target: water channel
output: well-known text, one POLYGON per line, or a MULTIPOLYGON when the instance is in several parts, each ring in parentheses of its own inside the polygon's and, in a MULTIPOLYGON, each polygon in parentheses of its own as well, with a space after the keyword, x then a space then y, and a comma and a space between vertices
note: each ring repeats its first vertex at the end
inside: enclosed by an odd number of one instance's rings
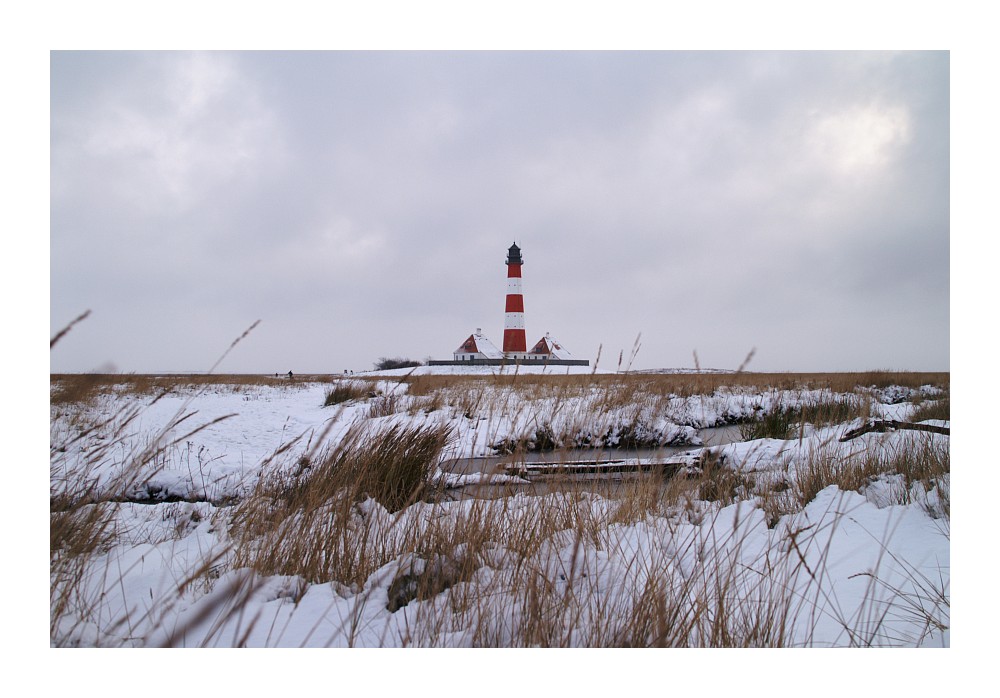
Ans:
MULTIPOLYGON (((506 465, 529 463, 556 463, 574 461, 585 461, 599 463, 623 459, 655 459, 741 441, 739 424, 702 429, 697 432, 703 445, 664 446, 659 448, 629 449, 606 448, 590 449, 561 449, 553 451, 526 452, 504 455, 453 459, 443 462, 440 467, 444 472, 456 475, 472 475, 478 473, 489 475, 502 475, 506 465)), ((621 487, 621 483, 649 476, 649 473, 616 473, 607 475, 567 476, 563 475, 533 478, 529 481, 496 483, 483 482, 465 485, 452 491, 452 497, 456 499, 474 498, 491 498, 519 493, 542 494, 555 491, 586 489, 608 494, 621 487)))

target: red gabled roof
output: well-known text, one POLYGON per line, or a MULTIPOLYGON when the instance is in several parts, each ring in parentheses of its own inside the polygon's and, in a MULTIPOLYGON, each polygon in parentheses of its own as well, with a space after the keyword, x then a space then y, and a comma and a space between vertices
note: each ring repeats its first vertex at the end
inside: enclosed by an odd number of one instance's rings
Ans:
POLYGON ((546 338, 544 337, 538 341, 531 350, 530 353, 535 354, 550 354, 551 350, 547 343, 546 338))
POLYGON ((488 358, 503 358, 503 355, 491 341, 482 334, 472 333, 454 353, 479 353, 488 358))
POLYGON ((570 353, 557 341, 548 334, 547 334, 535 344, 530 353, 534 354, 550 356, 555 359, 568 359, 572 358, 570 353))

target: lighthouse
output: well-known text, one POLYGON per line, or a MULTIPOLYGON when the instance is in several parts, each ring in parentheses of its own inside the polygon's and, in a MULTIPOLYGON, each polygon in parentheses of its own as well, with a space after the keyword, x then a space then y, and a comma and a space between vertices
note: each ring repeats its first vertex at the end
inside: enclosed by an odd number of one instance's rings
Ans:
POLYGON ((427 365, 501 366, 508 365, 543 366, 589 366, 589 360, 573 359, 571 354, 548 333, 529 351, 527 347, 524 320, 524 305, 521 282, 523 260, 516 242, 509 247, 506 261, 507 271, 507 289, 505 307, 505 318, 502 351, 489 341, 478 327, 454 352, 452 360, 429 360, 427 365))
POLYGON ((513 358, 524 358, 527 351, 524 321, 524 308, 521 281, 521 270, 523 263, 520 249, 514 242, 509 249, 506 262, 507 268, 507 291, 505 309, 505 319, 503 341, 503 352, 506 357, 513 358))

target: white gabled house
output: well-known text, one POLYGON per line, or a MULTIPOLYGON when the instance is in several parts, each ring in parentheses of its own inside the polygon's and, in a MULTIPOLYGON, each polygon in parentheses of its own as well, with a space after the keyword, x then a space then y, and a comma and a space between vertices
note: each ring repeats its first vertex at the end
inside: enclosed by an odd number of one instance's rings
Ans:
POLYGON ((467 338, 459 348, 455 350, 453 355, 455 361, 465 361, 481 359, 492 359, 499 360, 504 358, 503 354, 492 342, 482 335, 481 328, 477 328, 475 332, 467 338))
POLYGON ((529 353, 530 358, 542 358, 568 360, 573 358, 570 352, 567 350, 548 333, 536 343, 529 353))

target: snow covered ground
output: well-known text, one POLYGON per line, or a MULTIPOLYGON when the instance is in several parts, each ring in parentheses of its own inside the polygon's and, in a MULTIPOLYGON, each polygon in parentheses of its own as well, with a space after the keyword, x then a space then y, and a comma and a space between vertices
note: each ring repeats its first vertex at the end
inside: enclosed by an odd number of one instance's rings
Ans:
MULTIPOLYGON (((825 486, 803 507, 781 500, 814 465, 922 453, 948 458, 949 436, 905 431, 874 433, 843 443, 837 440, 851 424, 803 428, 792 440, 760 439, 719 448, 725 469, 742 479, 742 497, 682 497, 670 506, 650 505, 636 515, 613 496, 585 490, 537 495, 515 488, 507 497, 419 502, 393 514, 372 499, 356 504, 348 529, 377 539, 386 558, 359 582, 309 580, 299 575, 255 575, 235 564, 232 519, 260 479, 293 472, 320 441, 337 445, 354 425, 449 426, 451 438, 440 459, 489 455, 496 444, 531 438, 542 424, 566 438, 604 438, 626 423, 655 440, 699 445, 695 429, 733 423, 777 404, 802 404, 828 397, 821 391, 717 390, 713 395, 665 398, 601 409, 602 393, 524 398, 486 387, 465 402, 445 400, 432 407, 389 376, 370 386, 374 396, 323 407, 328 384, 191 388, 163 397, 104 395, 88 406, 52 405, 52 496, 70 493, 83 477, 96 493, 119 500, 108 505, 113 536, 87 558, 71 604, 52 627, 51 644, 61 646, 450 646, 552 644, 572 646, 639 645, 950 646, 950 476, 908 483, 898 472, 872 477, 854 491, 825 486), (491 533, 433 554, 406 546, 416 534, 473 528, 491 533), (122 470, 153 446, 157 451, 136 477, 123 482, 122 470), (547 522, 530 541, 503 532, 528 530, 547 522)), ((914 408, 901 389, 872 392, 880 418, 906 420, 914 408)))

